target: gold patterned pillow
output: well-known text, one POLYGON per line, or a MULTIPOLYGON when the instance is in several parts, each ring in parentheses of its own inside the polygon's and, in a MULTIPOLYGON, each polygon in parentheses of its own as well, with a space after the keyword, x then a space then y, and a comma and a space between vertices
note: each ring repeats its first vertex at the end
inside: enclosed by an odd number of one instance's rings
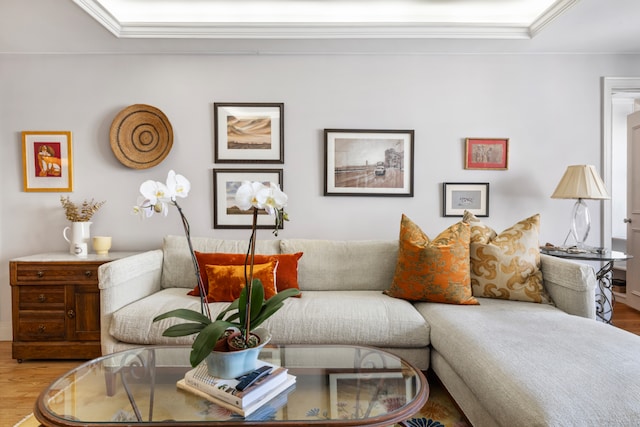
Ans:
POLYGON ((474 296, 504 299, 540 303, 551 303, 551 299, 543 287, 542 274, 540 270, 539 233, 540 214, 536 214, 515 224, 499 234, 483 223, 470 212, 466 211, 462 220, 470 225, 470 247, 471 283, 474 296))
POLYGON ((420 228, 406 216, 402 215, 399 243, 398 259, 394 276, 391 287, 383 292, 390 296, 411 301, 427 301, 443 303, 477 305, 477 300, 472 296, 469 271, 469 224, 459 222, 449 227, 432 240, 427 237, 420 228))

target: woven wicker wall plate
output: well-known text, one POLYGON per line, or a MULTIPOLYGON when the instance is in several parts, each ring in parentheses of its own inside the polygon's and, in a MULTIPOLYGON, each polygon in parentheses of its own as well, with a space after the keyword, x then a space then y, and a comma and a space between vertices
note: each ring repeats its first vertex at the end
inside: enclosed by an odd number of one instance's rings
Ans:
POLYGON ((113 120, 110 131, 110 143, 112 151, 118 160, 126 166, 135 169, 145 169, 155 166, 164 160, 171 150, 173 142, 173 132, 171 124, 163 112, 153 106, 142 104, 134 104, 120 111, 113 120))

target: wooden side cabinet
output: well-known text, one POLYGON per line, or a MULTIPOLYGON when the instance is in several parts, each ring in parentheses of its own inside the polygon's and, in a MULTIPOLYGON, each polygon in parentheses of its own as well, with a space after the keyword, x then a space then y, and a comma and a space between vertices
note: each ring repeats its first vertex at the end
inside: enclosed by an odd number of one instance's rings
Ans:
POLYGON ((20 362, 24 359, 91 359, 101 356, 100 333, 100 297, 98 285, 98 266, 123 256, 116 253, 105 256, 90 255, 83 259, 70 254, 55 253, 36 255, 10 260, 10 282, 12 294, 12 314, 13 334, 12 357, 20 362))

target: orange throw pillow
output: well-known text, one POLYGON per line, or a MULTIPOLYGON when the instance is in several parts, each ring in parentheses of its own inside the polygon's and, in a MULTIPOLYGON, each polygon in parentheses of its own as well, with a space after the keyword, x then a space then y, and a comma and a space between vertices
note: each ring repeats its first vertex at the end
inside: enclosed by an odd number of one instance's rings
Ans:
MULTIPOLYGON (((207 302, 231 302, 238 298, 245 285, 244 265, 206 265, 205 270, 207 274, 209 287, 207 298, 207 302)), ((264 289, 265 299, 269 299, 276 294, 275 282, 276 270, 278 262, 273 260, 263 264, 254 264, 254 279, 260 279, 264 289)))
POLYGON ((470 305, 478 305, 477 301, 472 294, 470 279, 469 245, 470 241, 470 228, 468 224, 460 222, 449 227, 434 239, 430 240, 417 225, 410 220, 407 216, 403 215, 401 223, 398 258, 395 274, 390 288, 383 292, 390 296, 407 300, 470 305))
MULTIPOLYGON (((294 254, 255 255, 254 264, 268 263, 272 258, 278 261, 278 265, 276 277, 276 287, 277 291, 282 291, 289 288, 299 289, 298 278, 298 260, 302 257, 303 253, 299 252, 294 254)), ((208 265, 244 265, 245 259, 245 254, 217 253, 204 253, 195 251, 196 258, 200 269, 200 275, 203 283, 208 294, 208 283, 209 283, 205 266, 208 265)), ((199 296, 200 293, 197 285, 187 295, 199 296)))

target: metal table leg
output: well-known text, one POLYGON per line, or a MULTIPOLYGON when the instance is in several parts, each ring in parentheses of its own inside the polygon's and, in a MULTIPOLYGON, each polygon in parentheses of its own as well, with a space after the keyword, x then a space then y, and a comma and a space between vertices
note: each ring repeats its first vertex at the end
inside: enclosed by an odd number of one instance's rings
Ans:
POLYGON ((603 265, 601 269, 595 274, 598 281, 599 295, 596 301, 596 316, 601 321, 608 324, 612 324, 613 306, 615 299, 615 295, 613 292, 612 285, 614 261, 609 261, 603 265))

